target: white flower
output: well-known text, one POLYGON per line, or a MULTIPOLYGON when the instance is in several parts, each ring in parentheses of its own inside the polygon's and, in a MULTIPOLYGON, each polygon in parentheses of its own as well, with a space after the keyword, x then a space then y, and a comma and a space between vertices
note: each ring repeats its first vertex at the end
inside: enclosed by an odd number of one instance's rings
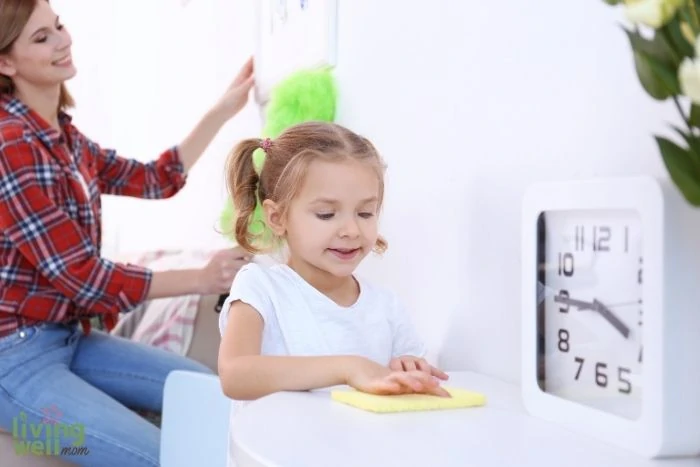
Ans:
POLYGON ((682 93, 688 97, 694 104, 700 105, 700 59, 685 58, 679 67, 678 74, 679 80, 682 93))
POLYGON ((671 20, 679 8, 685 4, 688 0, 625 0, 624 12, 628 20, 633 23, 639 23, 657 29, 664 25, 671 20))

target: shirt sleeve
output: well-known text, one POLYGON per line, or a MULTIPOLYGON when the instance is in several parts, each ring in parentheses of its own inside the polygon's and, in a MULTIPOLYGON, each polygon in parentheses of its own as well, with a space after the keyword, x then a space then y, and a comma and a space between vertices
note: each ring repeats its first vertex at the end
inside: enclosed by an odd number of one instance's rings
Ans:
POLYGON ((427 349, 423 341, 417 332, 407 312, 397 296, 394 295, 390 309, 390 320, 392 325, 393 333, 392 358, 409 355, 417 357, 424 358, 427 354, 427 349))
POLYGON ((128 311, 145 299, 151 282, 152 271, 131 265, 121 265, 99 257, 99 253, 94 245, 78 224, 69 217, 66 212, 54 203, 47 191, 47 177, 51 170, 37 149, 25 138, 23 127, 3 130, 3 138, 0 142, 0 226, 6 239, 60 292, 82 308, 98 313, 110 313, 128 311))
POLYGON ((231 287, 229 294, 222 307, 219 322, 220 333, 223 335, 225 327, 227 323, 231 305, 236 301, 240 301, 249 305, 255 309, 261 316, 264 322, 268 323, 270 315, 275 313, 273 304, 269 289, 269 280, 263 266, 253 263, 249 263, 244 266, 237 272, 231 287))
POLYGON ((168 198, 176 194, 185 184, 186 178, 178 147, 172 147, 162 153, 156 160, 146 163, 140 162, 134 159, 128 159, 119 155, 112 149, 103 149, 96 143, 81 135, 91 154, 96 159, 98 184, 101 193, 135 197, 147 199, 161 199, 168 198))

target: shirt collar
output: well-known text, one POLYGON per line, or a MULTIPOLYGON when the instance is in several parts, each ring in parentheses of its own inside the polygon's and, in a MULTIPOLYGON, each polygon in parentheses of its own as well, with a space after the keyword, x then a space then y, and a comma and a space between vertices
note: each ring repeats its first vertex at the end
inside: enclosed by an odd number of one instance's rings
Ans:
MULTIPOLYGON (((35 131, 40 140, 49 147, 58 144, 65 142, 63 134, 51 126, 36 112, 30 108, 19 99, 10 95, 6 94, 0 96, 0 106, 8 113, 20 119, 29 125, 30 128, 35 131)), ((64 111, 60 110, 58 116, 60 126, 67 132, 73 118, 64 111)))

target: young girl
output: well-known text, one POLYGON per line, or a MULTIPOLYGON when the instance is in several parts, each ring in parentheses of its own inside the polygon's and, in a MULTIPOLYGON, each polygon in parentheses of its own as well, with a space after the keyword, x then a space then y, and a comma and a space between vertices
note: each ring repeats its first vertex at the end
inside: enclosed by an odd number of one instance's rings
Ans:
POLYGON ((353 272, 370 251, 383 252, 388 245, 378 234, 377 219, 384 195, 383 164, 376 150, 368 140, 336 124, 309 122, 291 127, 275 140, 247 139, 235 148, 229 160, 229 186, 238 214, 235 224, 235 232, 239 245, 251 253, 259 253, 265 238, 253 237, 250 226, 258 201, 262 203, 266 228, 278 245, 284 242, 288 251, 288 262, 267 267, 252 263, 243 267, 235 278, 220 317, 220 328, 223 336, 219 356, 219 370, 224 394, 235 400, 252 400, 277 391, 304 390, 347 384, 361 391, 379 394, 424 393, 450 397, 440 384, 448 375, 424 361, 426 351, 395 295, 355 276, 353 272), (260 147, 267 153, 261 172, 256 171, 252 155, 260 147))

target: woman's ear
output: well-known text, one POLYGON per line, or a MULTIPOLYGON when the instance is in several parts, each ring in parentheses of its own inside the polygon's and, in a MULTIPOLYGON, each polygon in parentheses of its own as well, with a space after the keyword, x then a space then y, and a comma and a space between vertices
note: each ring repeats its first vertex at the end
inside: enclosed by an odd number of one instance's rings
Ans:
POLYGON ((10 77, 14 76, 16 74, 16 70, 11 59, 5 55, 0 55, 0 74, 10 77))
POLYGON ((276 236, 281 237, 286 233, 286 225, 280 207, 274 202, 268 199, 264 201, 262 205, 265 216, 266 224, 276 236))

